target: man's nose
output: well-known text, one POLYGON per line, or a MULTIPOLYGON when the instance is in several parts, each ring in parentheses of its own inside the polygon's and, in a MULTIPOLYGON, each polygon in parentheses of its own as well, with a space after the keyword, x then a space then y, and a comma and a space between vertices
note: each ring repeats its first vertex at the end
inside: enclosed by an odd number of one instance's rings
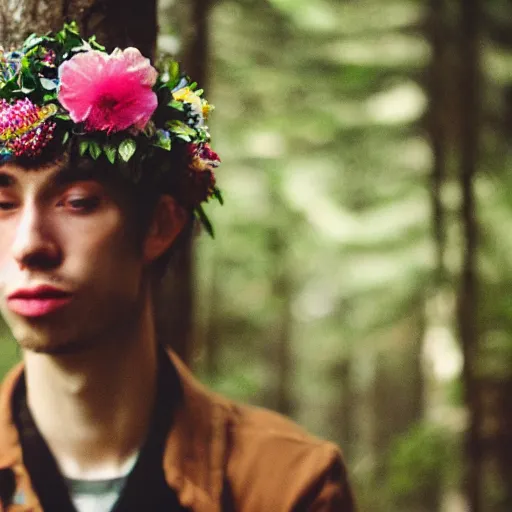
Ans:
POLYGON ((47 270, 55 268, 61 263, 62 255, 55 238, 49 225, 41 211, 34 204, 28 204, 23 207, 19 223, 16 230, 15 239, 12 247, 13 255, 20 268, 31 270, 47 270))

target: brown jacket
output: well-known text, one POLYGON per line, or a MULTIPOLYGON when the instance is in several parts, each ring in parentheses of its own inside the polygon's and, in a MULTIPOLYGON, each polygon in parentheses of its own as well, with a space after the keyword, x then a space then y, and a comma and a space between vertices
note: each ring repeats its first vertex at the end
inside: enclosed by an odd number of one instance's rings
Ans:
MULTIPOLYGON (((163 463, 168 484, 175 490, 182 505, 194 512, 274 512, 295 511, 350 512, 354 510, 352 498, 339 450, 333 444, 316 439, 285 418, 269 411, 237 404, 203 388, 174 354, 170 354, 183 386, 184 400, 174 412, 174 423, 168 437, 163 463)), ((22 461, 22 452, 11 414, 11 399, 14 387, 24 368, 20 364, 8 374, 0 391, 0 470, 11 467, 16 479, 15 502, 4 510, 8 512, 43 512, 22 461)))

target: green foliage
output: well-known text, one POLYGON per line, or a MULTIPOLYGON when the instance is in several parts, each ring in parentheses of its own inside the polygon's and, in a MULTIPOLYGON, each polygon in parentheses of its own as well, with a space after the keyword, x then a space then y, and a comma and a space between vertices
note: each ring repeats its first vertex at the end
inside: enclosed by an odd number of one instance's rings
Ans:
POLYGON ((94 160, 97 160, 102 153, 103 152, 102 148, 98 142, 94 141, 90 141, 88 147, 89 152, 91 156, 94 160))
POLYGON ((197 134, 196 130, 188 126, 181 121, 177 120, 173 120, 166 123, 166 127, 170 132, 175 134, 177 138, 178 138, 186 142, 190 142, 197 134))
POLYGON ((115 163, 118 152, 117 148, 113 145, 109 144, 105 144, 103 148, 103 150, 108 159, 111 164, 115 163))
POLYGON ((94 37, 84 40, 80 37, 77 26, 75 22, 64 25, 62 30, 53 35, 49 34, 41 36, 32 33, 25 41, 21 49, 12 53, 2 54, 0 61, 0 97, 10 100, 27 97, 36 104, 42 104, 57 103, 58 86, 57 69, 60 64, 75 54, 90 48, 104 50, 104 48, 96 42, 94 37), (47 58, 53 51, 56 58, 47 58))
POLYGON ((389 466, 389 480, 386 487, 391 501, 404 510, 413 509, 419 505, 426 497, 439 495, 439 491, 447 477, 447 471, 454 472, 457 465, 454 459, 456 452, 452 433, 448 431, 428 425, 418 425, 411 428, 409 432, 395 441, 390 451, 389 466))
POLYGON ((123 140, 119 145, 118 151, 120 156, 123 161, 128 162, 132 157, 135 153, 137 146, 136 141, 132 139, 128 138, 123 140))
POLYGON ((215 237, 214 232, 213 226, 212 225, 202 206, 198 206, 194 211, 198 218, 209 235, 213 238, 215 237))

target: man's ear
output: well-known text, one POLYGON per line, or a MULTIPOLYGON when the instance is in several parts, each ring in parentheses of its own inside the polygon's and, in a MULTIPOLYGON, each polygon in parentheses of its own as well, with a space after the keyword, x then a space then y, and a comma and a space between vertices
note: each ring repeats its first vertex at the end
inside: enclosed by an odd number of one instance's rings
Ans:
POLYGON ((150 263, 159 258, 172 244, 184 226, 187 218, 185 210, 180 206, 176 202, 170 195, 161 195, 155 209, 153 215, 149 228, 144 241, 143 253, 145 262, 150 263))

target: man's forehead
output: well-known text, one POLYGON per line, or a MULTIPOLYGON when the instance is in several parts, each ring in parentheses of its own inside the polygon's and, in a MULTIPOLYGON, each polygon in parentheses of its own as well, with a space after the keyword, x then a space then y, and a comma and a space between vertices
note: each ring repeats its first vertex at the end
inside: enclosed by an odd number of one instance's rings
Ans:
POLYGON ((49 183, 64 184, 71 182, 83 180, 99 179, 100 173, 97 167, 85 161, 77 161, 72 164, 68 158, 62 158, 45 164, 28 166, 20 164, 15 161, 3 163, 0 167, 0 186, 4 187, 19 184, 44 185, 49 183))

